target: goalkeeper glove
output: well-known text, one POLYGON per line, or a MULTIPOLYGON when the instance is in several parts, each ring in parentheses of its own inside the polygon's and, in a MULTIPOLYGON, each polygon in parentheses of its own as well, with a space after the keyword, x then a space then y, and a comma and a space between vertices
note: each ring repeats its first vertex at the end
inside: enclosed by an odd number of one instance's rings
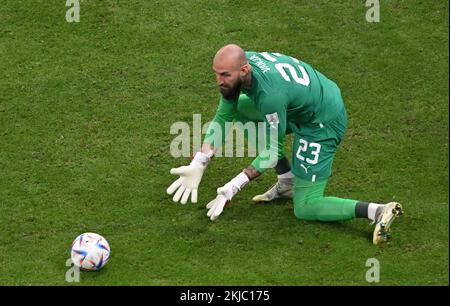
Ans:
POLYGON ((241 172, 239 175, 234 178, 229 182, 223 186, 217 189, 217 197, 213 200, 207 204, 206 208, 208 209, 207 216, 213 221, 217 219, 222 212, 226 204, 228 204, 236 193, 242 189, 249 181, 249 179, 245 173, 241 172))
POLYGON ((197 152, 194 157, 191 163, 187 166, 183 166, 176 168, 172 168, 170 171, 171 174, 180 176, 176 181, 171 184, 167 190, 167 193, 170 195, 176 191, 175 195, 173 197, 173 201, 177 202, 181 199, 180 204, 186 204, 191 194, 191 202, 196 204, 198 194, 197 192, 199 184, 202 178, 204 170, 211 159, 211 156, 201 152, 197 152))

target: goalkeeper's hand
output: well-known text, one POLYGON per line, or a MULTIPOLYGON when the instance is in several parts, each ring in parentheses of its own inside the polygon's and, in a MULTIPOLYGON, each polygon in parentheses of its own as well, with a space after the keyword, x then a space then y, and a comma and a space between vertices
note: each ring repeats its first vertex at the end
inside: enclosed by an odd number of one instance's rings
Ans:
POLYGON ((174 175, 179 175, 180 177, 167 188, 167 193, 170 195, 175 192, 175 195, 173 197, 173 201, 176 202, 180 201, 181 204, 186 204, 191 194, 191 202, 196 204, 198 196, 198 187, 202 178, 205 169, 207 165, 210 160, 209 156, 201 152, 197 152, 192 161, 190 165, 171 169, 170 173, 174 175))
POLYGON ((212 221, 216 220, 223 211, 224 207, 230 202, 234 195, 244 187, 249 181, 249 179, 246 174, 242 172, 237 176, 225 185, 217 189, 217 197, 213 200, 207 204, 206 208, 208 209, 207 215, 210 219, 212 221))

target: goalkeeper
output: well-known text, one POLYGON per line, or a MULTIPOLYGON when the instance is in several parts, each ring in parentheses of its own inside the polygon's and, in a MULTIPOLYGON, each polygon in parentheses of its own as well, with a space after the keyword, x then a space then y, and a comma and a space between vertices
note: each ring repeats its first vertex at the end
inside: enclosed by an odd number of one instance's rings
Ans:
POLYGON ((217 197, 207 204, 209 218, 214 221, 222 213, 225 206, 246 184, 273 167, 278 175, 278 181, 266 192, 253 198, 254 202, 269 202, 279 198, 293 198, 295 216, 299 219, 321 221, 338 221, 356 218, 369 218, 375 225, 372 243, 377 244, 385 240, 390 234, 390 227, 395 218, 403 213, 402 206, 398 203, 378 204, 334 197, 324 196, 324 191, 332 171, 332 165, 336 150, 344 135, 347 124, 347 114, 340 91, 337 85, 306 63, 284 54, 264 52, 245 52, 237 45, 231 44, 223 47, 216 54, 213 61, 213 69, 222 95, 217 112, 206 134, 201 150, 195 154, 190 165, 171 169, 171 174, 180 176, 167 190, 168 194, 174 194, 173 201, 185 204, 191 195, 191 202, 197 202, 197 189, 205 169, 216 151, 224 141, 225 133, 215 133, 217 125, 225 132, 225 122, 265 122, 265 130, 264 148, 248 167, 223 186, 217 189, 217 197), (284 152, 285 135, 293 132, 292 168, 284 152))

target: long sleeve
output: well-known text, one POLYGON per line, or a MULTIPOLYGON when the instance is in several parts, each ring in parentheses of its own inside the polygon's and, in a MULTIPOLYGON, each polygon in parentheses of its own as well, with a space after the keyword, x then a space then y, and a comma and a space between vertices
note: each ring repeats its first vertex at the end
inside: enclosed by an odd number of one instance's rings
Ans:
POLYGON ((226 135, 226 131, 225 127, 227 122, 233 122, 235 118, 236 114, 236 103, 229 102, 222 97, 220 101, 215 115, 209 126, 203 141, 205 143, 211 144, 215 148, 220 147, 223 143, 225 139, 226 135))
POLYGON ((279 159, 284 158, 284 146, 286 131, 286 118, 287 114, 286 109, 287 102, 286 101, 287 97, 281 93, 276 95, 266 96, 259 97, 262 102, 260 111, 264 114, 266 127, 265 144, 265 149, 253 160, 252 165, 259 173, 263 173, 268 169, 275 167, 279 159))

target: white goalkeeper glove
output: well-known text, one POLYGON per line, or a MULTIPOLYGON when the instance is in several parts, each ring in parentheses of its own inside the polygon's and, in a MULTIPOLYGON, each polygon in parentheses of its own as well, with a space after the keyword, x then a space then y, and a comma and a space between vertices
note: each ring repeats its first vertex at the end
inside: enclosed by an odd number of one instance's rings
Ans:
POLYGON ((239 175, 234 178, 229 182, 223 186, 217 189, 217 197, 213 200, 207 204, 206 208, 208 209, 207 215, 210 219, 212 221, 216 220, 222 212, 227 203, 229 203, 235 194, 243 188, 249 181, 249 179, 245 173, 241 172, 239 175))
POLYGON ((181 199, 180 204, 186 204, 191 194, 191 202, 196 204, 198 195, 198 187, 203 175, 204 170, 211 159, 211 156, 201 152, 197 152, 189 166, 183 166, 176 168, 171 168, 170 173, 174 175, 179 175, 180 177, 167 188, 167 193, 170 195, 176 191, 175 195, 173 197, 173 201, 177 202, 181 199))

